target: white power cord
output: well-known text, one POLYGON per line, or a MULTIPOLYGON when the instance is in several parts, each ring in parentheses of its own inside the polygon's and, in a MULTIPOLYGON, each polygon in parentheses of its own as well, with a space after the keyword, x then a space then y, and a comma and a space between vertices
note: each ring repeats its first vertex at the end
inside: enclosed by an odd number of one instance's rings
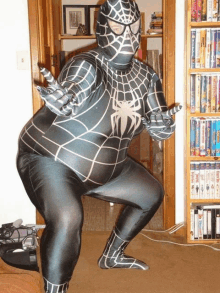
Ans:
MULTIPOLYGON (((220 248, 217 248, 210 245, 203 244, 197 243, 199 244, 184 244, 171 241, 164 240, 160 240, 154 239, 146 235, 146 234, 141 233, 139 234, 150 240, 155 242, 164 243, 172 244, 182 246, 186 246, 190 247, 197 246, 202 246, 210 248, 216 251, 220 251, 220 248)), ((141 231, 149 232, 162 233, 169 232, 167 233, 171 234, 175 232, 180 229, 180 228, 184 226, 184 222, 180 222, 182 223, 177 224, 170 228, 166 230, 162 231, 154 230, 144 229, 141 231)))
POLYGON ((154 232, 161 233, 169 232, 169 234, 171 234, 178 230, 182 227, 184 226, 184 222, 180 222, 182 223, 179 223, 171 227, 166 230, 162 230, 162 231, 155 230, 143 229, 142 231, 150 232, 154 232))

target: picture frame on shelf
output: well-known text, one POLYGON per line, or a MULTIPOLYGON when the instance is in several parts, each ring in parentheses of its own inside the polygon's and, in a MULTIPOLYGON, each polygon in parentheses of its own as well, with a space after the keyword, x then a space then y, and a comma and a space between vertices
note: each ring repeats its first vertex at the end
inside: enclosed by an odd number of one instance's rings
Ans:
POLYGON ((95 35, 96 31, 96 26, 98 15, 99 9, 101 5, 88 5, 88 30, 90 35, 95 35))
POLYGON ((77 30, 80 24, 85 26, 85 27, 88 32, 88 6, 86 5, 63 5, 63 33, 69 35, 76 35, 77 30))

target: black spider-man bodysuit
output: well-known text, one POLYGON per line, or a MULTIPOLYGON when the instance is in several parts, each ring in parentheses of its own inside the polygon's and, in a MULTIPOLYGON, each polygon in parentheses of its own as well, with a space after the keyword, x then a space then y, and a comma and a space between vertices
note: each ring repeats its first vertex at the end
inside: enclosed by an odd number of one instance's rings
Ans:
POLYGON ((158 208, 163 198, 163 190, 160 184, 150 175, 146 169, 126 156, 131 139, 146 127, 150 135, 157 140, 167 139, 173 133, 175 126, 171 117, 178 109, 168 110, 162 91, 160 80, 153 70, 144 64, 133 58, 140 42, 140 13, 135 2, 128 0, 108 0, 101 6, 97 26, 97 34, 98 48, 73 58, 67 63, 56 81, 47 69, 41 68, 42 73, 50 84, 47 88, 37 87, 46 105, 29 121, 22 131, 19 142, 18 169, 28 195, 45 220, 46 226, 41 243, 42 268, 46 292, 66 292, 70 278, 79 256, 83 216, 81 196, 87 195, 113 202, 126 204, 118 220, 99 262, 100 268, 120 268, 149 269, 146 264, 131 257, 126 256, 123 252, 129 242, 150 220, 158 208))

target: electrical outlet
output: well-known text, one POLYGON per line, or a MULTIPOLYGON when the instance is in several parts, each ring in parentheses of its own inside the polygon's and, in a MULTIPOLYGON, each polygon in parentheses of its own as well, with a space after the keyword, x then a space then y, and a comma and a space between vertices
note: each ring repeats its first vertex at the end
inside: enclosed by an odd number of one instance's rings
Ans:
POLYGON ((17 51, 17 69, 20 70, 28 70, 29 68, 29 52, 27 51, 17 51))

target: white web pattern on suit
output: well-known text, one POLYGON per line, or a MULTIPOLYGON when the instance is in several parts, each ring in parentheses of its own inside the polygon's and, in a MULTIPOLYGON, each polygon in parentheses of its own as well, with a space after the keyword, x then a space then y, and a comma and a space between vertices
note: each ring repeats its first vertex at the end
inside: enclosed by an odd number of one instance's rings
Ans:
POLYGON ((145 265, 136 259, 132 257, 128 256, 124 254, 124 250, 127 246, 130 241, 126 241, 122 239, 116 234, 115 230, 112 231, 113 235, 113 239, 109 240, 108 241, 107 246, 103 253, 103 254, 99 260, 99 266, 101 262, 104 263, 105 268, 110 269, 116 267, 126 267, 127 269, 131 269, 134 267, 144 270, 146 270, 146 265, 145 265), (114 243, 115 239, 119 239, 121 240, 121 244, 120 245, 116 250, 112 250, 112 243, 114 243), (114 264, 112 266, 112 260, 114 264), (109 263, 111 263, 111 266, 109 266, 109 263))
MULTIPOLYGON (((56 154, 52 153, 42 145, 40 146, 43 148, 58 160, 70 167, 73 171, 82 176, 84 183, 88 180, 97 184, 100 185, 102 184, 91 179, 91 176, 95 162, 96 164, 114 166, 112 173, 113 174, 117 165, 120 164, 126 160, 126 158, 118 162, 119 152, 129 147, 119 148, 124 140, 131 141, 136 130, 139 126, 141 122, 141 115, 135 111, 143 107, 144 107, 142 87, 144 87, 146 94, 148 90, 146 85, 148 80, 148 72, 145 67, 142 66, 141 63, 135 60, 132 61, 132 69, 127 73, 123 73, 120 71, 114 72, 104 60, 100 60, 105 67, 106 73, 108 78, 107 83, 105 86, 105 90, 96 102, 83 112, 81 112, 74 116, 69 116, 61 121, 54 120, 53 125, 61 129, 72 137, 63 144, 59 144, 43 135, 44 138, 54 144, 58 147, 56 154), (131 99, 127 103, 129 106, 129 115, 125 119, 131 119, 130 134, 126 137, 121 137, 124 133, 124 129, 119 130, 118 122, 125 118, 123 118, 115 112, 112 117, 112 127, 113 125, 112 133, 108 135, 96 131, 97 126, 102 122, 111 105, 119 105, 123 101, 126 103, 127 96, 131 99), (107 91, 111 98, 110 98, 107 106, 100 120, 90 128, 84 123, 78 119, 82 115, 87 112, 97 104, 104 96, 107 91), (82 174, 60 158, 59 155, 61 149, 62 149, 75 156, 77 156, 91 162, 91 166, 87 174, 82 174), (98 148, 97 152, 93 158, 89 157, 89 152, 87 156, 83 156, 76 152, 68 149, 68 145, 75 140, 85 141, 94 145, 98 148), (117 152, 116 162, 110 163, 99 161, 97 159, 100 150, 106 148, 111 149, 117 152), (71 120, 76 121, 84 127, 85 131, 80 135, 76 136, 62 125, 71 120), (93 142, 83 138, 83 136, 88 133, 93 133, 99 135, 104 138, 104 142, 99 145, 93 142), (109 137, 119 139, 119 147, 116 148, 104 145, 109 137), (131 82, 136 85, 134 89, 131 85, 131 82), (123 91, 119 90, 119 87, 124 90, 123 91), (120 97, 125 97, 122 99, 119 101, 120 97), (118 87, 114 87, 115 83, 118 87), (111 94, 108 90, 111 89, 111 94), (117 79, 121 81, 120 83, 117 79)), ((32 137, 29 131, 31 127, 35 127, 38 131, 42 132, 32 121, 32 125, 27 129, 26 129, 24 134, 26 134, 34 140, 36 144, 41 144, 32 137)), ((77 96, 84 96, 84 98, 78 105, 85 102, 85 100, 89 97, 84 94, 88 89, 82 87, 77 96)), ((71 78, 74 84, 80 87, 80 83, 84 85, 85 77, 84 77, 77 83, 74 81, 76 74, 71 78)), ((71 81, 68 73, 71 66, 74 66, 74 59, 69 66, 66 73, 66 77, 68 76, 68 86, 71 81)), ((96 52, 90 51, 92 52, 85 54, 88 59, 88 54, 94 56, 99 57, 96 52)), ((89 70, 83 66, 87 63, 82 62, 81 69, 89 70)), ((77 76, 80 76, 80 68, 76 68, 77 76)), ((61 84, 65 86, 66 82, 66 78, 65 77, 61 84)), ((91 89, 91 94, 98 88, 91 89)), ((27 144, 27 143, 21 136, 22 141, 27 144)), ((91 87, 95 83, 90 83, 91 87)), ((67 88, 71 91, 71 87, 67 88)), ((88 72, 88 75, 93 73, 88 72)), ((162 110, 159 104, 158 107, 162 110)))
POLYGON ((58 284, 54 284, 50 282, 45 278, 44 279, 45 286, 46 292, 47 293, 66 293, 68 289, 69 286, 68 283, 58 284))
MULTIPOLYGON (((125 32, 121 35, 117 35, 110 31, 107 24, 102 24, 98 21, 98 25, 103 28, 105 32, 102 33, 102 37, 105 37, 108 43, 104 46, 99 43, 99 46, 104 49, 107 47, 113 49, 114 52, 109 60, 113 60, 119 53, 134 55, 139 44, 139 34, 134 35, 130 33, 130 30, 128 26, 126 27, 125 32), (128 42, 130 42, 129 46, 133 49, 131 50, 127 50, 128 46, 128 42), (116 47, 116 44, 119 45, 119 48, 116 47)), ((105 14, 101 9, 100 13, 112 20, 126 25, 131 24, 136 21, 139 17, 139 13, 135 6, 136 6, 135 2, 131 3, 125 2, 130 7, 126 9, 125 6, 122 6, 123 1, 119 2, 120 10, 115 9, 115 8, 108 0, 108 6, 111 7, 109 14, 105 14), (112 13, 114 13, 114 18, 111 17, 112 13)), ((99 36, 99 32, 96 32, 97 36, 99 36)))
MULTIPOLYGON (((115 13, 114 20, 119 22, 122 23, 131 23, 135 21, 138 17, 139 16, 138 13, 137 6, 136 8, 135 2, 121 1, 116 3, 116 5, 112 5, 110 1, 108 1, 108 6, 111 7, 111 13, 113 12, 115 13), (116 9, 115 6, 119 4, 120 6, 120 10, 116 9), (125 5, 128 6, 130 7, 128 8, 126 8, 125 5), (126 4, 123 6, 121 5, 126 4)), ((109 16, 108 14, 107 16, 109 16)))

